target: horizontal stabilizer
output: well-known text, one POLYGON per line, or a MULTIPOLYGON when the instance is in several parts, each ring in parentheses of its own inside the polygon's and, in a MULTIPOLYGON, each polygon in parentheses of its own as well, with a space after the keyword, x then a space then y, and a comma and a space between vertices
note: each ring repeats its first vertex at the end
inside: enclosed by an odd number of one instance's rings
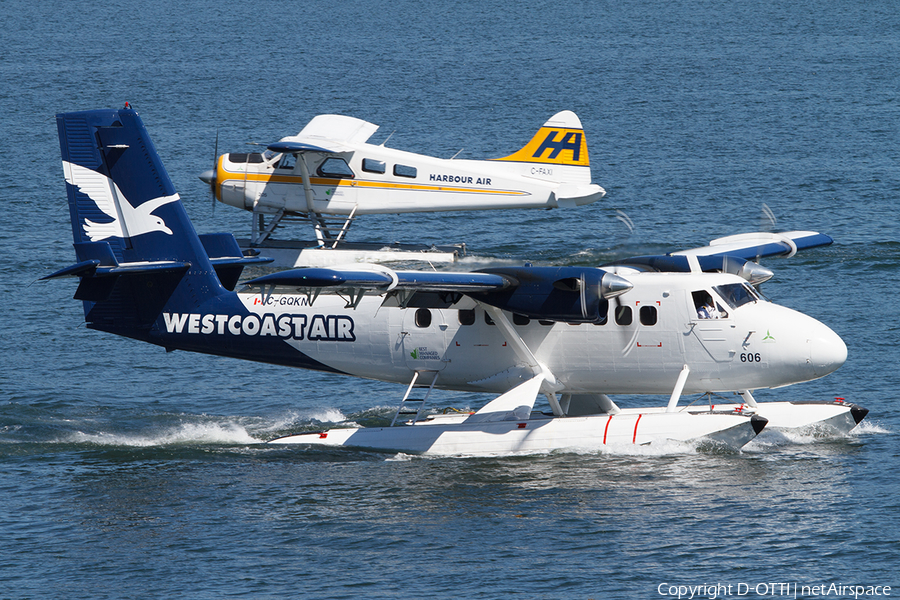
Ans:
POLYGON ((273 262, 271 258, 255 256, 244 256, 232 233, 216 233, 214 234, 204 234, 199 236, 201 242, 207 253, 221 283, 227 290, 233 290, 246 266, 253 265, 267 264, 273 262))
MULTIPOLYGON (((78 276, 83 278, 100 277, 112 277, 133 274, 147 274, 168 272, 185 271, 190 268, 191 264, 187 262, 177 261, 161 261, 134 263, 121 263, 115 262, 111 264, 99 258, 88 258, 75 264, 43 277, 39 280, 47 280, 67 276, 78 276)), ((78 247, 83 244, 74 244, 78 247)))

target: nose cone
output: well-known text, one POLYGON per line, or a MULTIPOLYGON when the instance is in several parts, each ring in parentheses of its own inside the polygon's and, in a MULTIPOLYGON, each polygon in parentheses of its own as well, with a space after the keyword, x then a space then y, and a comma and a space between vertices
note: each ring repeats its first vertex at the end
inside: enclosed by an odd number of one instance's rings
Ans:
POLYGON ((634 287, 632 283, 623 277, 607 272, 602 276, 600 286, 600 294, 602 298, 607 299, 614 298, 630 290, 634 287))
POLYGON ((845 343, 835 332, 820 322, 814 333, 808 337, 809 353, 809 361, 814 373, 818 377, 824 376, 836 370, 846 361, 848 353, 845 343))
POLYGON ((841 338, 825 324, 809 316, 791 309, 770 303, 758 303, 742 307, 735 312, 737 316, 743 311, 761 335, 758 341, 749 336, 747 352, 759 353, 759 360, 768 361, 769 368, 759 371, 759 381, 763 383, 758 387, 779 387, 809 381, 823 377, 839 368, 847 359, 847 347, 841 338))
POLYGON ((216 174, 215 170, 212 169, 205 171, 199 175, 199 178, 207 184, 211 185, 215 182, 216 178, 216 174))

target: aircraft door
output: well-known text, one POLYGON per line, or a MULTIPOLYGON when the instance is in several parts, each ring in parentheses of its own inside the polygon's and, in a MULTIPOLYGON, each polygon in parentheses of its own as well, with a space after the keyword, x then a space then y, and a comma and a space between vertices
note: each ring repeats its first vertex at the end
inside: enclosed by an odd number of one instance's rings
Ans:
POLYGON ((632 318, 636 329, 634 335, 634 346, 631 350, 631 355, 639 359, 642 366, 651 365, 653 369, 678 373, 684 365, 683 351, 680 337, 675 329, 671 327, 673 308, 673 302, 664 296, 657 300, 634 301, 632 307, 632 318))
POLYGON ((403 324, 400 342, 407 366, 412 370, 425 370, 436 371, 444 369, 448 361, 446 357, 448 325, 445 320, 445 311, 433 308, 404 308, 403 324))
POLYGON ((687 308, 691 317, 689 323, 690 335, 696 338, 709 356, 717 363, 730 362, 734 359, 735 353, 732 340, 735 326, 734 321, 730 314, 728 306, 719 298, 708 290, 702 289, 688 292, 686 298, 687 308))
POLYGON ((288 210, 294 210, 294 206, 288 206, 287 200, 292 191, 294 186, 287 181, 287 177, 289 177, 293 171, 297 161, 296 155, 286 153, 274 163, 274 169, 271 177, 268 182, 263 183, 263 187, 259 189, 259 203, 262 205, 271 209, 278 209, 285 208, 288 210))
POLYGON ((357 184, 356 175, 349 165, 349 155, 329 155, 315 166, 314 171, 310 173, 315 200, 315 207, 317 211, 337 212, 349 214, 357 204, 357 184))

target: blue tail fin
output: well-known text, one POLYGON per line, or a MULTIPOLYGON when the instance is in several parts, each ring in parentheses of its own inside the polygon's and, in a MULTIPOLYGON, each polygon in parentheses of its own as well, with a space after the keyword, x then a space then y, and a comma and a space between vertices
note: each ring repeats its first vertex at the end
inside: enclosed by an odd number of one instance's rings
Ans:
MULTIPOLYGON (((82 279, 75 297, 84 301, 85 317, 89 327, 143 339, 165 306, 176 305, 183 313, 225 292, 215 272, 211 258, 195 230, 138 114, 132 109, 113 110, 109 109, 59 114, 57 120, 76 254, 78 263, 50 276, 77 275, 82 279)), ((241 259, 237 243, 227 249, 236 256, 225 260, 233 268, 241 259)))

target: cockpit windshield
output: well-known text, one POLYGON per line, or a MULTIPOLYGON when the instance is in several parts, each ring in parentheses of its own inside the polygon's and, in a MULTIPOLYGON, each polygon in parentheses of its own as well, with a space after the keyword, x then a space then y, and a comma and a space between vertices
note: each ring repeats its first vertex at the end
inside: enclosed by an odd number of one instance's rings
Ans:
POLYGON ((760 298, 749 284, 745 283, 736 283, 712 287, 713 289, 732 309, 736 309, 741 306, 758 301, 760 298))

